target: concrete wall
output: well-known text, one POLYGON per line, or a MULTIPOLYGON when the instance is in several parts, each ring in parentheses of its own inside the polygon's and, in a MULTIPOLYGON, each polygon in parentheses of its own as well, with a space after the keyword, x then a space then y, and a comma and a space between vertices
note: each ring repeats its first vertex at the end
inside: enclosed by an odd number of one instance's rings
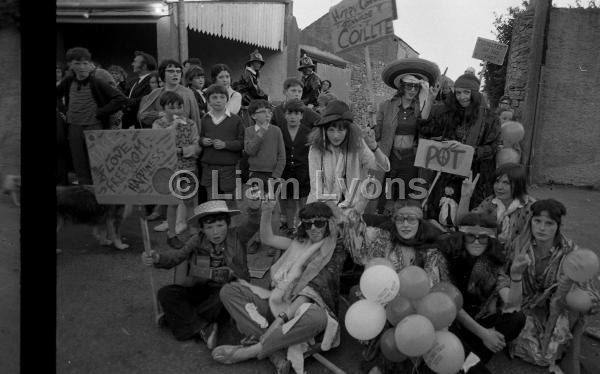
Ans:
POLYGON ((537 125, 540 132, 539 141, 536 145, 534 159, 535 179, 540 182, 552 182, 577 185, 600 185, 600 9, 556 9, 551 9, 547 40, 548 45, 542 73, 537 125))
MULTIPOLYGON (((371 102, 367 88, 367 73, 364 48, 359 46, 336 54, 350 63, 347 68, 351 70, 350 95, 350 102, 355 118, 362 120, 370 118, 369 110, 376 110, 376 106, 393 95, 395 91, 384 84, 381 79, 381 73, 387 64, 401 57, 418 57, 418 54, 403 41, 398 38, 390 36, 369 45, 369 49, 375 104, 372 108, 368 108, 371 102)), ((326 14, 301 31, 300 42, 333 53, 331 38, 331 22, 328 14, 326 14)))
MULTIPOLYGON (((20 174, 21 162, 21 117, 20 113, 21 109, 21 63, 20 32, 15 28, 8 26, 4 26, 0 31, 0 67, 0 80, 2 83, 2 89, 0 92, 0 113, 2 113, 2 120, 0 123, 0 173, 9 174, 20 174)), ((33 127, 37 124, 31 124, 33 127)))

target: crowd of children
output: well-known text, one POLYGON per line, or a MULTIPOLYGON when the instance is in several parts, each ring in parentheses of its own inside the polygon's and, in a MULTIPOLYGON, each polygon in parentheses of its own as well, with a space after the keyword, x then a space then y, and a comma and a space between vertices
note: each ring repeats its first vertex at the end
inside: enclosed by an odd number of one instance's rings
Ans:
MULTIPOLYGON (((503 97, 495 113, 483 106, 477 77, 464 73, 441 97, 435 85, 440 74, 422 75, 397 64, 384 71, 383 81, 399 92, 380 106, 375 130, 356 122, 350 107, 331 93, 331 81, 322 86, 309 57, 303 56, 300 63, 303 79, 289 78, 283 84, 284 101, 274 107, 260 86, 259 72, 265 62, 256 50, 247 62, 241 80, 232 87, 230 67, 219 63, 210 69, 212 84, 208 85, 202 66, 183 67, 177 60, 164 60, 158 66, 158 77, 165 85, 156 87, 139 100, 138 127, 176 130, 177 169, 195 174, 202 191, 178 205, 166 207, 167 244, 174 249, 142 254, 143 264, 168 269, 188 260, 190 284, 166 286, 158 294, 165 313, 162 322, 181 340, 200 337, 213 352, 213 359, 225 364, 269 356, 279 374, 302 369, 303 344, 317 337, 323 351, 339 345, 339 292, 349 267, 361 269, 372 258, 387 258, 397 271, 414 264, 427 271, 432 284, 451 281, 462 292, 465 302, 450 330, 459 337, 467 351, 480 359, 469 373, 489 373, 485 365, 496 353, 508 346, 510 354, 546 367, 560 363, 565 372, 576 372, 564 352, 572 352, 590 314, 597 312, 600 295, 590 282, 574 280, 565 275, 564 264, 574 260, 569 254, 580 249, 559 231, 567 208, 553 199, 537 201, 527 193, 527 169, 517 162, 497 162, 496 156, 503 147, 501 123, 513 123, 509 100, 503 97), (358 186, 376 171, 411 179, 419 175, 412 162, 419 137, 468 144, 474 147, 473 175, 465 179, 442 173, 426 204, 401 197, 387 215, 382 210, 386 199, 380 200, 379 214, 369 214, 368 200, 376 200, 358 186), (246 244, 258 230, 261 242, 284 252, 271 268, 272 287, 262 288, 249 283, 246 244), (239 346, 218 346, 218 326, 229 314, 246 340, 239 346), (240 164, 245 162, 248 174, 244 189, 249 188, 248 219, 244 224, 233 224, 241 183, 240 164), (584 311, 571 308, 564 297, 575 286, 588 293, 592 306, 584 311), (190 222, 191 239, 183 244, 177 222, 190 222), (273 233, 271 217, 276 206, 281 212, 279 233, 273 233), (444 207, 454 207, 455 212, 439 212, 444 207), (257 205, 262 198, 262 215, 257 205)), ((77 49, 66 53, 74 73, 57 83, 58 97, 66 107, 65 120, 75 127, 69 134, 79 183, 90 183, 89 172, 82 165, 81 131, 86 128, 100 128, 107 117, 126 103, 134 87, 124 85, 121 92, 95 80, 88 52, 77 49), (97 89, 106 91, 105 97, 97 98, 97 89), (102 107, 102 118, 91 114, 102 107)), ((363 355, 372 373, 405 371, 385 357, 363 355)), ((377 347, 378 338, 366 344, 377 347)))

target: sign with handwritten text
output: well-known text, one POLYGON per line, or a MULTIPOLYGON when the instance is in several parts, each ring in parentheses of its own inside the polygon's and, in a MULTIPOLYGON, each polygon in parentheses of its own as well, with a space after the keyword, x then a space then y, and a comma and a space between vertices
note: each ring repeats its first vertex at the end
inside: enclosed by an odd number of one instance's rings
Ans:
POLYGON ((384 37, 389 36, 394 34, 392 21, 397 18, 396 4, 394 0, 345 0, 330 9, 329 14, 332 24, 332 41, 335 53, 342 51, 349 48, 367 44, 374 42, 384 37))
POLYGON ((468 176, 470 172, 474 151, 474 147, 460 143, 451 143, 441 142, 420 138, 418 146, 414 166, 442 172, 464 176, 468 176))
POLYGON ((500 43, 496 41, 479 37, 478 36, 476 43, 473 53, 472 58, 473 58, 489 62, 498 65, 503 65, 506 53, 508 49, 508 45, 500 43))
POLYGON ((177 204, 179 200, 171 194, 170 182, 176 169, 177 159, 175 141, 175 134, 174 130, 152 129, 143 129, 139 130, 92 130, 84 132, 88 151, 96 198, 99 204, 177 204))

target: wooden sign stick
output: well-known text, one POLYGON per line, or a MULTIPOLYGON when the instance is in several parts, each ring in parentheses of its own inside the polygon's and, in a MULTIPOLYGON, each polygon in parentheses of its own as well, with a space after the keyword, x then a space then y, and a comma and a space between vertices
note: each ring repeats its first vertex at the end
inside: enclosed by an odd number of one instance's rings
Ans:
MULTIPOLYGON (((148 268, 153 302, 155 318, 155 322, 158 324, 160 319, 163 315, 162 309, 158 303, 156 290, 154 278, 153 273, 153 268, 148 268)), ((143 211, 142 212, 142 216, 140 217, 140 221, 144 246, 144 251, 148 254, 151 250, 151 245, 148 226, 148 223, 143 211)), ((141 206, 142 211, 144 206, 141 206)))
POLYGON ((437 182, 441 174, 441 171, 437 171, 437 173, 430 187, 424 200, 422 204, 422 208, 425 208, 427 202, 433 189, 437 182))
POLYGON ((369 96, 370 105, 372 109, 370 115, 370 126, 368 127, 374 128, 376 124, 376 116, 373 110, 375 105, 375 98, 373 90, 372 74, 371 67, 371 63, 369 47, 368 45, 364 47, 365 58, 367 81, 367 89, 369 96))

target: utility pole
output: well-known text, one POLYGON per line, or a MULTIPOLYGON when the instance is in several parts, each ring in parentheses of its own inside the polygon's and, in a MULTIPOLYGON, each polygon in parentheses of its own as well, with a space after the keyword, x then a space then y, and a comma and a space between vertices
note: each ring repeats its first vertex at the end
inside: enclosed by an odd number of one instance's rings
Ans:
POLYGON ((178 22, 179 49, 179 58, 181 63, 188 59, 188 43, 187 26, 185 18, 185 7, 184 0, 179 0, 177 12, 178 22))

